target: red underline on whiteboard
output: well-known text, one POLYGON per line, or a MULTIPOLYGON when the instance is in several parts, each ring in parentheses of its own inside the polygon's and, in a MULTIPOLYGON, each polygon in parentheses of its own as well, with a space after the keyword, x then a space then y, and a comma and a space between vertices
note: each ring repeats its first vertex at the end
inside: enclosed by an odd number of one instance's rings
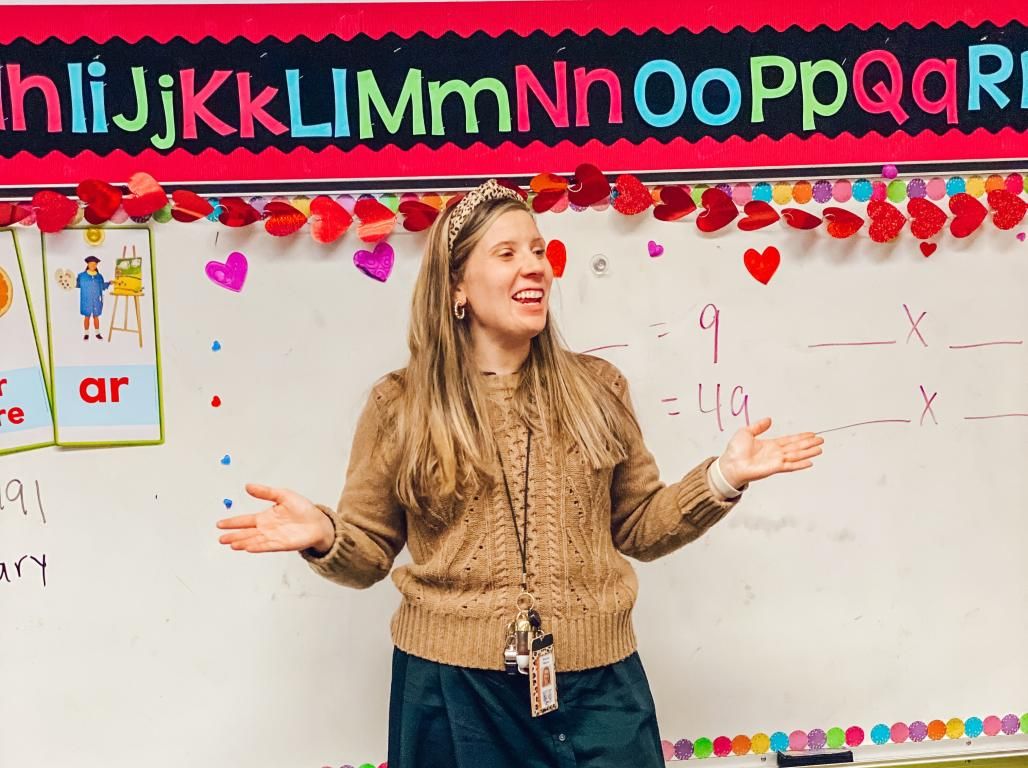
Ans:
POLYGON ((997 345, 1019 345, 1023 344, 1023 340, 1019 340, 1015 341, 996 341, 979 343, 962 345, 949 345, 949 349, 964 349, 988 346, 997 345))
POLYGON ((585 350, 580 354, 587 354, 589 353, 607 349, 627 347, 630 345, 626 344, 612 344, 614 345, 609 345, 597 347, 585 350))
POLYGON ((808 345, 808 348, 833 347, 838 346, 861 346, 884 345, 890 345, 898 343, 894 340, 890 341, 879 341, 857 342, 847 342, 825 343, 808 345))
POLYGON ((1015 417, 1028 417, 1028 413, 1008 413, 1006 414, 1000 414, 984 416, 967 416, 963 418, 966 420, 978 420, 1002 418, 1015 417))
POLYGON ((824 434, 830 432, 861 426, 873 424, 892 423, 910 423, 911 419, 885 419, 881 420, 874 420, 856 423, 819 431, 814 434, 824 434))

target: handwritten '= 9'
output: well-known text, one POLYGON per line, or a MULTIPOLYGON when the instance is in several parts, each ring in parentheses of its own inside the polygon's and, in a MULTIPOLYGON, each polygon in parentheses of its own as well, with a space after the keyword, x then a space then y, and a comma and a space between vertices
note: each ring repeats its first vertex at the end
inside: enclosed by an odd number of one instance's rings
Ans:
POLYGON ((711 303, 706 305, 701 311, 699 318, 700 327, 705 330, 713 329, 713 363, 718 364, 719 342, 720 316, 720 311, 717 306, 711 303), (710 319, 706 320, 708 310, 712 310, 710 319))

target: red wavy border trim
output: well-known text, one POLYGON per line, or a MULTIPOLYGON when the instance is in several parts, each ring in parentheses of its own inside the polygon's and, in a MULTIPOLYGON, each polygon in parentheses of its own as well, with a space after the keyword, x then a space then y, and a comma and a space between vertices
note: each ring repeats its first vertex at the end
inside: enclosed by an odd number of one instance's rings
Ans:
POLYGON ((3 185, 45 187, 79 183, 84 177, 120 182, 138 171, 145 171, 169 185, 224 181, 253 182, 268 180, 268 189, 275 189, 275 181, 310 180, 314 189, 318 179, 362 179, 416 177, 449 178, 458 168, 461 177, 533 175, 540 168, 569 175, 580 162, 590 162, 610 173, 710 169, 709 181, 717 181, 720 169, 790 166, 822 166, 829 175, 832 165, 842 161, 847 165, 901 163, 1025 158, 1028 153, 1025 134, 1006 128, 994 133, 980 129, 968 134, 955 130, 939 135, 927 131, 915 136, 900 133, 884 136, 876 133, 857 138, 847 133, 834 138, 824 136, 745 139, 734 137, 722 142, 707 138, 693 144, 681 138, 664 144, 652 138, 636 144, 624 139, 607 146, 594 139, 579 147, 567 140, 550 147, 537 141, 523 148, 508 142, 495 149, 479 143, 467 148, 447 145, 435 150, 421 145, 407 150, 391 146, 377 151, 362 146, 346 151, 333 147, 317 151, 302 147, 286 152, 271 147, 258 154, 241 147, 226 154, 210 149, 194 154, 179 148, 165 155, 149 149, 133 156, 119 149, 103 156, 87 150, 71 158, 55 151, 38 158, 24 151, 0 162, 3 185))
POLYGON ((422 31, 436 38, 449 31, 465 36, 481 30, 493 37, 509 30, 523 36, 539 30, 552 34, 568 29, 580 35, 597 29, 611 34, 625 28, 638 34, 654 27, 663 33, 683 28, 696 32, 712 27, 724 32, 739 26, 752 32, 768 25, 779 31, 795 24, 806 31, 823 24, 836 29, 852 23, 863 29, 879 23, 891 28, 907 22, 920 29, 933 21, 948 27, 960 21, 972 26, 985 22, 1003 25, 1024 16, 1023 0, 998 0, 992 3, 968 3, 964 0, 938 0, 932 3, 865 2, 861 3, 768 3, 764 0, 736 0, 732 2, 680 4, 668 0, 635 5, 617 0, 521 0, 517 2, 476 2, 454 3, 366 3, 243 5, 104 5, 6 6, 0 34, 0 45, 22 36, 36 43, 54 36, 66 43, 85 37, 101 43, 117 37, 133 43, 148 35, 160 43, 179 35, 192 43, 209 36, 222 42, 241 36, 255 43, 271 35, 286 42, 302 35, 318 41, 331 33, 349 40, 361 32, 377 39, 391 32, 406 38, 422 31))

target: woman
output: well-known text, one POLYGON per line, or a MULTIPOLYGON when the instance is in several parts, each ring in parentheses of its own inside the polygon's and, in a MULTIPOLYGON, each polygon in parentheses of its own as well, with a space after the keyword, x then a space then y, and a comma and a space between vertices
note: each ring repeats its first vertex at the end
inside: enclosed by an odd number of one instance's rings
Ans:
POLYGON ((103 312, 103 292, 109 289, 111 282, 105 280, 98 270, 99 258, 91 255, 85 258, 86 269, 77 275, 76 286, 80 291, 80 313, 83 318, 84 341, 88 341, 90 320, 92 319, 96 339, 102 339, 99 326, 100 318, 103 312))
POLYGON ((553 274, 533 216, 518 193, 490 179, 443 212, 434 224, 414 293, 409 335, 410 364, 377 382, 358 422, 342 497, 336 509, 322 508, 289 490, 250 485, 247 492, 274 505, 262 512, 220 520, 221 542, 249 552, 299 551, 316 572, 342 585, 366 588, 389 574, 395 557, 406 544, 414 561, 391 574, 404 599, 391 624, 394 646, 388 761, 390 768, 594 766, 664 766, 653 702, 638 655, 630 616, 637 589, 636 575, 624 555, 651 561, 697 538, 730 510, 749 481, 810 466, 823 440, 809 433, 770 440, 757 439, 771 426, 768 418, 736 432, 720 459, 707 459, 672 486, 662 484, 633 414, 625 379, 611 363, 564 350, 547 310, 553 274), (532 621, 553 638, 558 685, 537 698, 548 703, 556 695, 557 710, 533 718, 527 677, 502 671, 514 665, 512 621, 532 608, 532 621))

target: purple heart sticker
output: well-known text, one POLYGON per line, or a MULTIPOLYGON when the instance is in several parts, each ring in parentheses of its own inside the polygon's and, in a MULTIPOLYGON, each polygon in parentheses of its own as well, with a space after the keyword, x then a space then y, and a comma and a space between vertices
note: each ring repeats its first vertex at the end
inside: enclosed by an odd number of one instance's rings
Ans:
POLYGON ((661 256, 664 252, 664 247, 652 240, 649 240, 647 246, 648 244, 648 251, 650 256, 654 258, 661 256))
POLYGON ((242 290, 247 275, 248 265, 246 257, 242 253, 234 252, 228 256, 225 263, 211 261, 206 264, 205 271, 208 278, 216 284, 231 291, 238 292, 242 290))
POLYGON ((356 267, 370 277, 384 283, 390 275, 394 262, 394 251, 391 245, 383 241, 375 246, 374 251, 358 250, 354 255, 354 263, 356 267))

